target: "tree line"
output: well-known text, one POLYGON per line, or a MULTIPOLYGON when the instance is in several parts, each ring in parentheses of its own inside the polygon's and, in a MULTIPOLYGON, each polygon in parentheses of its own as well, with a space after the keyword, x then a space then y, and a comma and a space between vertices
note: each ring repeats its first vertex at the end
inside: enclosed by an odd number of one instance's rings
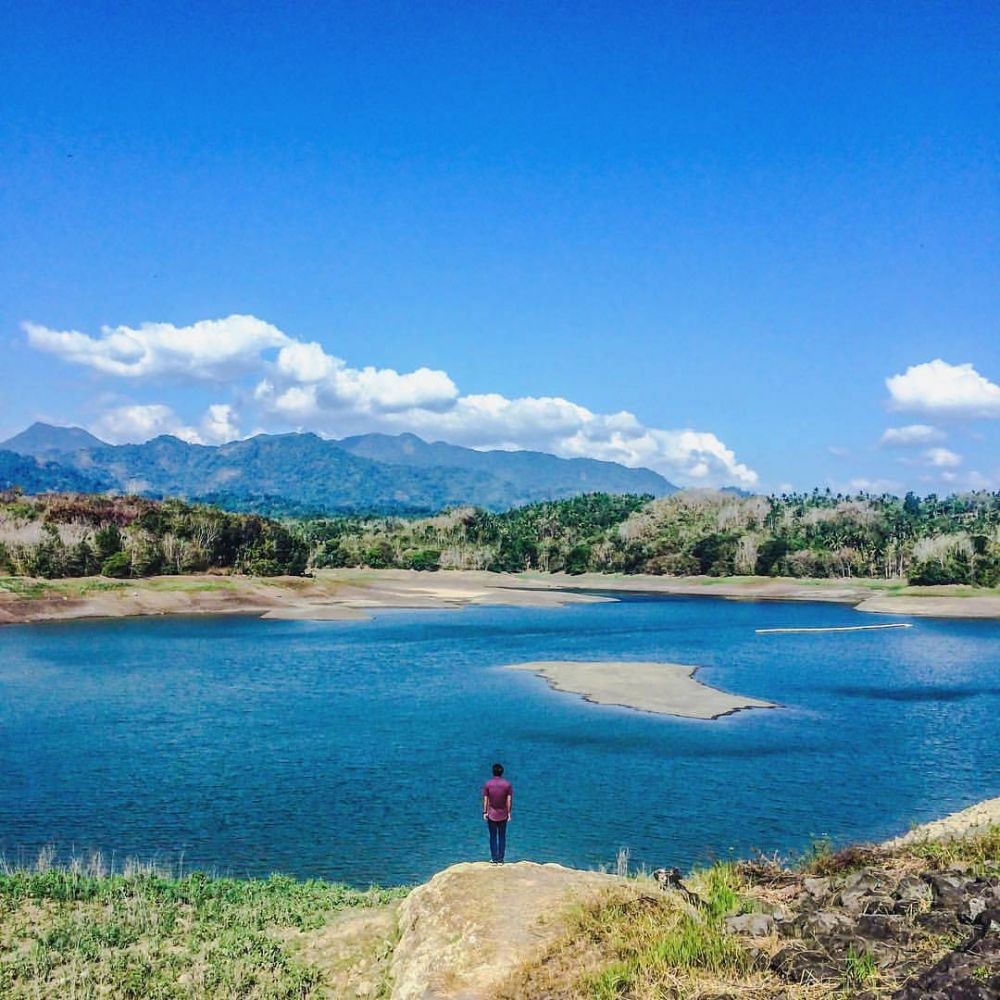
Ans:
POLYGON ((12 491, 0 495, 0 574, 54 578, 99 575, 118 578, 195 573, 218 570, 257 576, 301 575, 308 565, 309 549, 301 534, 278 522, 256 515, 233 514, 211 507, 171 500, 160 502, 140 498, 81 494, 45 494, 31 498, 12 491))
POLYGON ((991 587, 1000 585, 1000 493, 981 492, 947 497, 840 495, 817 491, 773 496, 741 496, 726 492, 687 491, 665 498, 595 494, 525 506, 499 514, 463 507, 429 518, 344 518, 304 520, 298 529, 309 542, 314 566, 392 567, 418 569, 461 568, 511 572, 604 572, 724 576, 737 575, 901 579, 920 585, 959 583, 991 587))
POLYGON ((207 505, 88 494, 45 494, 31 498, 14 491, 0 494, 0 574, 46 577, 88 576, 134 577, 219 571, 256 575, 302 574, 312 568, 347 567, 486 570, 495 572, 642 573, 659 575, 758 576, 905 579, 916 585, 957 584, 1000 587, 1000 493, 981 492, 945 497, 844 496, 818 491, 771 496, 742 496, 728 492, 685 491, 666 498, 598 493, 522 506, 501 513, 461 506, 430 517, 329 517, 276 520, 254 514, 234 514, 207 505))

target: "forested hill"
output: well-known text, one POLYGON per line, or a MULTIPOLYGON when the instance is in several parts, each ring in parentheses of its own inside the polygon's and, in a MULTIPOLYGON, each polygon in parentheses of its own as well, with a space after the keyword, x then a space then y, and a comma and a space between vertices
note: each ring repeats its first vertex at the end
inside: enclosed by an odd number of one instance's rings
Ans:
POLYGON ((823 493, 742 497, 722 492, 686 491, 667 498, 597 495, 531 505, 498 514, 467 508, 424 519, 331 519, 305 522, 299 529, 307 536, 316 566, 347 566, 486 569, 501 571, 619 572, 676 575, 910 578, 911 584, 972 583, 982 586, 1000 586, 1000 493, 979 493, 948 497, 834 496, 823 493))
POLYGON ((653 471, 589 459, 565 459, 538 452, 479 451, 441 443, 430 444, 411 434, 392 436, 374 434, 334 441, 309 433, 262 435, 217 446, 193 445, 171 436, 159 436, 143 444, 109 445, 79 429, 36 424, 0 445, 0 489, 19 487, 30 493, 73 489, 125 493, 155 498, 175 497, 214 504, 226 509, 276 516, 355 513, 426 514, 464 503, 495 511, 541 500, 565 498, 589 492, 669 494, 677 488, 653 471))

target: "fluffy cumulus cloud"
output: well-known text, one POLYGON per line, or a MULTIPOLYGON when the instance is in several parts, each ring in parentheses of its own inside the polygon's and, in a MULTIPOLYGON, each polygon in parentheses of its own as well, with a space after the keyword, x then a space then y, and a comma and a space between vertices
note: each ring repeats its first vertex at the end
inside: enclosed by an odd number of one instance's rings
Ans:
POLYGON ((186 424, 171 407, 164 404, 131 404, 115 407, 105 412, 94 426, 94 430, 102 439, 112 443, 142 442, 160 435, 171 435, 193 444, 218 444, 241 437, 234 409, 230 404, 211 404, 197 427, 186 424))
POLYGON ((197 432, 192 427, 186 426, 170 406, 162 404, 130 404, 116 407, 106 411, 94 426, 95 432, 103 439, 112 443, 142 442, 158 435, 169 434, 191 442, 198 440, 197 432))
POLYGON ((885 380, 890 396, 890 404, 895 410, 919 412, 957 418, 1000 418, 1000 387, 977 372, 971 363, 953 365, 940 359, 909 367, 905 373, 894 375, 885 380))
POLYGON ((392 369, 351 368, 341 359, 326 353, 318 343, 293 342, 279 351, 274 368, 278 380, 290 384, 286 389, 299 389, 283 400, 284 392, 271 397, 275 383, 265 379, 259 384, 255 393, 258 399, 272 399, 272 404, 278 411, 287 406, 297 412, 350 410, 361 413, 374 413, 410 410, 414 408, 436 410, 449 408, 459 396, 458 389, 444 371, 421 368, 403 375, 392 369))
POLYGON ((152 378, 170 376, 198 379, 221 379, 257 366, 262 352, 289 343, 289 338, 275 327, 252 316, 234 315, 224 319, 200 321, 184 328, 167 323, 145 323, 135 328, 126 326, 102 327, 99 336, 93 337, 77 331, 59 331, 31 323, 24 323, 24 329, 33 347, 106 374, 129 378, 152 378))
POLYGON ((201 438, 208 443, 224 443, 236 439, 241 436, 236 413, 232 405, 228 404, 212 404, 208 408, 201 422, 201 438))
MULTIPOLYGON (((335 436, 372 431, 415 433, 423 437, 477 448, 536 449, 570 458, 588 457, 653 468, 679 484, 755 486, 758 475, 713 433, 692 429, 663 429, 646 426, 628 411, 602 415, 567 399, 546 396, 510 398, 498 393, 462 394, 446 372, 423 367, 402 373, 390 368, 352 367, 317 343, 298 340, 253 316, 233 316, 182 327, 156 323, 102 329, 99 337, 25 324, 29 340, 34 347, 108 375, 130 378, 184 377, 195 381, 227 378, 261 427, 308 429, 335 436), (249 372, 255 373, 255 387, 244 393, 240 379, 249 372)), ((159 433, 171 433, 190 441, 212 443, 240 436, 233 406, 219 403, 211 405, 197 427, 186 424, 168 407, 161 404, 124 406, 105 414, 97 429, 112 440, 142 440, 159 433)))
POLYGON ((879 441, 880 446, 892 448, 905 448, 923 446, 944 440, 946 436, 942 431, 932 426, 924 424, 912 424, 907 426, 886 428, 879 441))

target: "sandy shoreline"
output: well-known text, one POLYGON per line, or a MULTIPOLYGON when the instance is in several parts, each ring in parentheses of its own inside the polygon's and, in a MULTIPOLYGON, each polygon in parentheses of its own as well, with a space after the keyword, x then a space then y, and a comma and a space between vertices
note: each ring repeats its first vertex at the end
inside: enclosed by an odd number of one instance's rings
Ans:
POLYGON ((567 604, 613 600, 616 593, 718 597, 734 600, 817 601, 851 604, 860 611, 913 616, 1000 618, 1000 594, 986 593, 970 595, 967 588, 928 588, 929 593, 885 593, 872 586, 849 581, 806 581, 749 578, 725 580, 589 574, 581 576, 530 574, 498 574, 476 571, 327 570, 308 578, 281 577, 268 579, 207 575, 117 581, 98 578, 78 580, 8 580, 0 586, 0 624, 10 624, 171 614, 238 614, 268 618, 318 620, 364 620, 378 609, 450 609, 482 604, 557 608, 567 604))
POLYGON ((977 803, 967 808, 921 825, 902 835, 885 842, 886 847, 898 847, 930 841, 944 841, 967 836, 971 834, 984 833, 992 826, 1000 826, 1000 796, 977 803))
POLYGON ((743 710, 758 708, 776 708, 775 704, 757 699, 735 695, 707 685, 694 678, 698 667, 690 665, 654 662, 600 661, 537 661, 508 665, 506 669, 529 671, 546 680, 552 690, 579 695, 586 701, 596 704, 627 708, 650 713, 705 720, 711 720, 743 710))

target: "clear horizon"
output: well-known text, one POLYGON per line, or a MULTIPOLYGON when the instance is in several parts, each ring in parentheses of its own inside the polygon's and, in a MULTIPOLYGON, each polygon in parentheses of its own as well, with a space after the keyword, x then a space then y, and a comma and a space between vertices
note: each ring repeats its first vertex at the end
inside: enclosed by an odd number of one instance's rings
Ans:
POLYGON ((992 61, 1000 15, 995 5, 964 2, 945 8, 849 4, 834 9, 592 5, 575 8, 366 5, 300 9, 205 7, 184 12, 142 2, 125 9, 39 4, 10 13, 4 52, 0 223, 0 356, 4 369, 0 441, 38 420, 83 427, 114 444, 168 433, 209 444, 262 432, 309 430, 334 438, 380 430, 479 448, 523 448, 652 468, 679 485, 938 493, 1000 488, 1000 374, 996 71, 992 61))

